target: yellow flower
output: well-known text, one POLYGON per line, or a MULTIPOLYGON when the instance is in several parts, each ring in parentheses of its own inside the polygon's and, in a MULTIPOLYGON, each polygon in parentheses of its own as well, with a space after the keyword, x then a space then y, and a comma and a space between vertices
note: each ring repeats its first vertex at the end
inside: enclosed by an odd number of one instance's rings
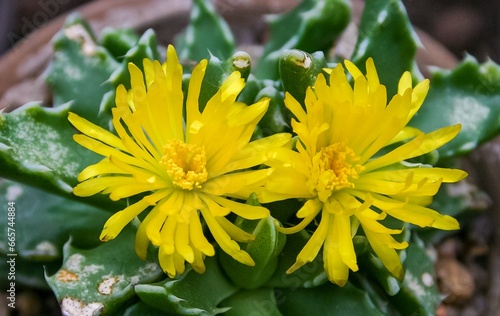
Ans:
POLYGON ((389 215, 399 220, 423 227, 428 226, 446 230, 459 229, 459 224, 454 218, 441 214, 427 207, 443 182, 457 182, 468 175, 461 170, 413 164, 404 161, 431 152, 454 138, 460 130, 460 125, 443 128, 427 134, 406 125, 419 109, 428 91, 430 81, 424 80, 413 88, 411 75, 407 72, 400 78, 397 94, 387 103, 386 87, 381 85, 372 58, 366 62, 367 73, 365 77, 352 62, 345 61, 345 66, 355 80, 352 88, 341 64, 330 70, 330 84, 320 73, 313 87, 308 88, 305 99, 305 110, 290 94, 286 95, 285 104, 298 120, 292 119, 292 127, 298 138, 296 151, 280 147, 274 152, 273 173, 266 183, 265 189, 258 194, 262 203, 291 198, 308 199, 296 215, 303 220, 297 226, 280 229, 285 233, 293 233, 302 230, 321 214, 318 225, 310 239, 298 255, 295 264, 286 272, 291 273, 314 259, 323 246, 324 267, 329 280, 343 287, 348 278, 349 269, 357 272, 358 266, 352 238, 361 226, 370 245, 388 270, 400 279, 404 272, 396 250, 407 247, 407 242, 397 242, 392 235, 398 234, 403 230, 387 228, 379 222, 389 215))
POLYGON ((254 265, 254 261, 235 241, 248 242, 255 237, 240 229, 224 217, 231 212, 247 219, 259 219, 270 215, 267 209, 240 203, 228 198, 245 199, 262 184, 272 169, 247 170, 252 167, 259 165, 266 159, 266 149, 279 147, 290 141, 290 135, 282 134, 256 141, 249 142, 256 125, 267 109, 269 100, 265 99, 249 106, 235 100, 244 86, 244 81, 237 72, 232 73, 200 113, 198 101, 201 85, 207 65, 207 60, 201 61, 193 70, 186 99, 183 95, 182 86, 183 70, 173 47, 169 46, 167 52, 167 62, 163 65, 156 61, 144 60, 144 75, 134 64, 128 64, 131 80, 131 90, 127 91, 122 85, 116 89, 116 107, 112 109, 112 122, 117 135, 103 129, 70 112, 69 120, 82 134, 74 135, 74 140, 84 147, 105 157, 102 161, 88 167, 81 172, 78 179, 81 183, 74 188, 74 193, 79 196, 89 196, 99 193, 107 194, 114 201, 142 194, 141 199, 110 217, 105 224, 100 238, 104 241, 114 239, 126 225, 143 211, 153 206, 138 228, 135 246, 137 254, 144 259, 150 242, 159 248, 158 256, 161 267, 172 277, 184 271, 186 260, 199 274, 205 271, 203 256, 214 256, 215 249, 203 233, 204 223, 220 247, 235 259, 247 265, 254 265), (186 120, 182 118, 185 109, 186 120))

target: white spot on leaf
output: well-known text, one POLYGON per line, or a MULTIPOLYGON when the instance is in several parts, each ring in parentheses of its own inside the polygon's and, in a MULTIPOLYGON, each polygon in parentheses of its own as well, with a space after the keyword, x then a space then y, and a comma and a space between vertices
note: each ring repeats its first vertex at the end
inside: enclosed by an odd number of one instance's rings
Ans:
POLYGON ((108 295, 112 293, 113 287, 119 280, 117 277, 111 277, 104 279, 98 286, 98 292, 104 295, 108 295))
POLYGON ((434 280, 431 274, 430 274, 426 272, 422 274, 422 282, 424 285, 429 287, 433 285, 434 284, 434 280))
POLYGON ((6 197, 7 201, 15 201, 23 194, 23 190, 21 186, 17 185, 12 185, 7 188, 7 190, 6 197))
POLYGON ((61 311, 64 316, 90 316, 99 315, 101 311, 102 311, 104 307, 102 303, 93 302, 88 304, 86 304, 79 300, 74 298, 69 297, 65 297, 61 303, 61 311))

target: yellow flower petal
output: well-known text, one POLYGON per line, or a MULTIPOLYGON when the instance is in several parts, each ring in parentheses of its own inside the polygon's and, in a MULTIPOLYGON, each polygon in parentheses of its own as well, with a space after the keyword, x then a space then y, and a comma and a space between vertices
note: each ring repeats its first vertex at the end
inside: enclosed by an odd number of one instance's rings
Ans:
POLYGON ((422 135, 382 156, 366 163, 365 168, 366 166, 365 172, 367 172, 404 160, 422 155, 440 147, 448 142, 458 134, 461 128, 460 124, 448 127, 445 127, 430 133, 422 135))
POLYGON ((254 267, 255 263, 248 253, 240 249, 240 246, 233 240, 229 236, 211 214, 207 210, 203 208, 200 210, 207 225, 214 238, 220 246, 225 252, 236 260, 246 265, 254 267))
MULTIPOLYGON (((339 235, 339 232, 335 230, 335 224, 333 219, 332 226, 329 233, 326 237, 323 253, 324 252, 323 260, 324 262, 324 268, 328 278, 331 282, 335 283, 341 287, 345 285, 347 281, 349 272, 349 268, 346 264, 342 259, 340 252, 340 247, 338 239, 339 235)), ((331 217, 334 217, 333 213, 328 215, 331 217)), ((349 241, 352 245, 352 241, 350 238, 349 241)))
POLYGON ((240 242, 249 242, 255 239, 255 236, 246 232, 232 223, 224 217, 215 217, 216 220, 219 224, 228 234, 233 240, 240 242))
POLYGON ((230 209, 234 213, 246 219, 252 220, 264 218, 270 215, 269 210, 263 207, 240 203, 216 196, 213 195, 209 197, 219 204, 230 209))
MULTIPOLYGON (((351 227, 350 216, 335 215, 331 214, 333 218, 333 230, 337 232, 337 236, 336 241, 333 241, 335 246, 335 242, 338 242, 339 253, 342 260, 352 271, 358 271, 357 261, 351 234, 351 227)), ((328 236, 327 239, 328 242, 328 236)))
POLYGON ((299 121, 306 121, 307 119, 307 115, 305 111, 303 109, 301 105, 290 93, 286 92, 285 93, 285 104, 288 109, 296 116, 299 121))
POLYGON ((122 150, 125 150, 125 147, 122 142, 120 138, 99 126, 96 125, 90 122, 74 113, 70 112, 68 114, 68 119, 74 127, 86 135, 92 138, 98 139, 102 142, 112 147, 115 147, 122 150))
POLYGON ((129 206, 123 210, 116 213, 107 220, 101 233, 100 239, 104 241, 108 241, 114 239, 129 222, 139 214, 147 207, 151 204, 151 198, 154 200, 159 200, 165 196, 164 192, 160 192, 152 195, 149 200, 145 198, 129 206))
POLYGON ((178 252, 187 262, 192 263, 194 262, 194 254, 193 250, 189 245, 189 237, 188 224, 184 223, 179 223, 175 231, 175 248, 178 252))
POLYGON ((301 267, 305 264, 313 261, 316 257, 324 242, 328 232, 329 228, 329 216, 327 212, 322 212, 322 217, 319 225, 309 240, 304 247, 300 252, 297 257, 296 262, 285 272, 288 274, 292 273, 301 267))
MULTIPOLYGON (((214 248, 208 241, 204 235, 201 223, 199 217, 197 213, 193 212, 190 219, 189 224, 190 239, 195 249, 197 249, 207 256, 214 256, 215 252, 214 248)), ((195 253, 196 255, 196 250, 195 253)))
POLYGON ((319 213, 322 210, 323 204, 319 199, 308 200, 297 213, 297 217, 304 219, 298 224, 292 227, 287 228, 279 226, 275 228, 279 231, 286 234, 296 233, 304 229, 308 225, 312 222, 312 221, 319 213))
POLYGON ((396 277, 403 280, 404 275, 404 271, 399 257, 396 251, 388 246, 381 242, 383 234, 372 233, 369 229, 365 233, 370 244, 372 248, 380 259, 386 268, 396 277))
POLYGON ((426 154, 444 145, 456 136, 460 129, 459 125, 443 128, 428 134, 407 125, 420 108, 429 90, 429 80, 424 80, 413 87, 412 77, 409 71, 403 74, 398 85, 398 93, 388 100, 386 87, 381 85, 373 59, 368 58, 366 62, 366 75, 351 61, 343 62, 353 80, 345 73, 343 65, 339 64, 333 69, 324 69, 329 75, 328 81, 322 73, 317 78, 313 86, 306 89, 304 100, 296 100, 285 91, 285 104, 295 117, 291 119, 291 126, 298 139, 293 150, 285 146, 275 151, 272 158, 263 162, 273 169, 262 190, 256 192, 260 202, 264 203, 287 199, 306 199, 296 216, 303 219, 297 226, 277 229, 284 233, 295 233, 305 229, 314 229, 312 223, 322 208, 322 218, 310 240, 298 255, 295 264, 286 272, 291 273, 315 258, 322 244, 324 248, 324 267, 329 280, 341 286, 347 282, 349 270, 358 270, 352 238, 361 224, 372 247, 390 272, 401 278, 405 274, 396 250, 407 247, 407 242, 397 242, 391 235, 400 234, 403 230, 386 228, 380 221, 389 215, 399 220, 424 227, 429 226, 442 229, 458 229, 458 222, 454 219, 427 208, 443 182, 458 182, 468 174, 460 170, 439 168, 410 168, 406 160, 426 154))
POLYGON ((390 215, 403 221, 422 227, 433 227, 446 230, 452 230, 459 229, 459 224, 455 219, 449 216, 441 214, 429 208, 418 205, 403 203, 393 200, 393 199, 375 194, 373 194, 374 200, 373 205, 390 215))

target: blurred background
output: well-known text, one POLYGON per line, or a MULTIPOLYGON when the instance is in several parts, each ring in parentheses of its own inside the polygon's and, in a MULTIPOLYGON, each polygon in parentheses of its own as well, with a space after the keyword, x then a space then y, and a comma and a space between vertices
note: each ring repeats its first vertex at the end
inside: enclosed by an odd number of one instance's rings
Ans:
MULTIPOLYGON (((466 52, 476 57, 481 61, 485 61, 488 57, 500 64, 500 0, 403 0, 410 18, 414 25, 426 32, 443 44, 460 60, 466 52)), ((25 36, 34 30, 44 25, 50 20, 65 12, 85 3, 98 0, 0 0, 0 56, 25 36)))

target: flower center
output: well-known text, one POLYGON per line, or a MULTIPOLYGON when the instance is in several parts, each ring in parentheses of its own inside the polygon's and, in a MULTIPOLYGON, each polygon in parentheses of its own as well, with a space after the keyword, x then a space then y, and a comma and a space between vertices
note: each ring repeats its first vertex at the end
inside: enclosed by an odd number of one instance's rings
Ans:
POLYGON ((357 164, 360 158, 342 141, 321 149, 312 159, 312 173, 308 183, 309 188, 311 192, 317 192, 319 199, 324 202, 329 198, 333 191, 354 187, 352 180, 359 178, 359 174, 364 169, 363 165, 357 164))
POLYGON ((164 154, 160 161, 160 164, 164 165, 174 185, 185 190, 191 190, 195 188, 199 189, 203 183, 207 180, 208 174, 206 167, 206 156, 204 148, 205 147, 194 144, 187 144, 178 140, 169 140, 164 147, 164 154))

